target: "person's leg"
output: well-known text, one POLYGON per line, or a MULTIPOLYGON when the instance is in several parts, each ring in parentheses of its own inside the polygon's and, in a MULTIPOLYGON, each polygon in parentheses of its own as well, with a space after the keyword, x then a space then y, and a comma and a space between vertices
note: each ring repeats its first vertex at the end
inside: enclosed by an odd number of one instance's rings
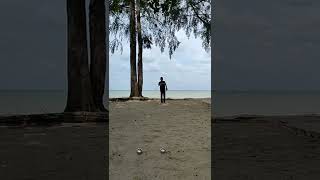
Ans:
POLYGON ((161 92, 160 91, 161 103, 163 102, 162 96, 164 94, 161 92))
POLYGON ((165 95, 165 91, 163 94, 164 98, 164 104, 165 102, 165 97, 166 99, 165 95))

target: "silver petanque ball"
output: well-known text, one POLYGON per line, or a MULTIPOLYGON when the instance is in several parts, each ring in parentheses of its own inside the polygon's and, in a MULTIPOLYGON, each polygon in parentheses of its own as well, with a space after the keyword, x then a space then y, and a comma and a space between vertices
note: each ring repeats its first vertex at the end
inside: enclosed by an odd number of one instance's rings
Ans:
POLYGON ((160 151, 162 154, 167 152, 166 151, 164 148, 160 148, 160 151))
POLYGON ((140 148, 137 149, 137 154, 139 155, 143 153, 142 149, 140 148))

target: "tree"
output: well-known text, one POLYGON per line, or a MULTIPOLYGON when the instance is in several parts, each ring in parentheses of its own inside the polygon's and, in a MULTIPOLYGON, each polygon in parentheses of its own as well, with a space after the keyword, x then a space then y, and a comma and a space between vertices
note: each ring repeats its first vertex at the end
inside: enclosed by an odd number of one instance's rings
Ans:
POLYGON ((140 1, 142 0, 137 0, 136 10, 137 14, 137 25, 138 43, 138 96, 140 97, 144 96, 142 95, 143 83, 143 48, 142 29, 141 24, 141 14, 140 9, 141 4, 140 1))
POLYGON ((210 0, 188 0, 187 2, 187 6, 189 14, 186 15, 189 16, 189 22, 188 28, 192 30, 195 37, 201 36, 200 37, 203 41, 202 45, 205 50, 208 51, 210 50, 211 42, 211 18, 212 20, 211 13, 211 7, 210 0))
POLYGON ((130 0, 130 61, 131 79, 131 88, 130 97, 134 97, 139 96, 138 89, 137 81, 136 62, 136 21, 135 0, 130 0))
POLYGON ((93 100, 97 107, 101 111, 107 111, 103 104, 103 97, 105 89, 106 62, 106 15, 105 0, 91 0, 89 7, 89 18, 90 40, 90 74, 92 86, 92 90, 93 100))
POLYGON ((127 0, 114 0, 110 2, 111 12, 110 32, 114 35, 114 39, 110 42, 110 48, 112 53, 120 48, 121 52, 123 50, 122 43, 123 38, 130 36, 130 58, 131 80, 131 92, 130 96, 142 96, 143 76, 143 48, 150 48, 154 45, 159 47, 162 53, 167 46, 170 58, 175 50, 179 47, 180 43, 176 36, 176 32, 183 29, 189 38, 192 31, 196 39, 199 35, 203 42, 203 47, 209 52, 211 36, 210 34, 211 28, 211 23, 210 0, 130 0, 130 7, 127 0), (138 34, 138 81, 136 77, 136 40, 136 34, 138 34), (130 16, 129 26, 125 19, 126 16, 130 16), (136 22, 133 22, 133 16, 135 16, 136 22), (137 85, 138 83, 138 94, 136 91, 137 85), (132 5, 135 1, 137 1, 136 5, 132 5))
POLYGON ((91 87, 91 83, 89 70, 88 59, 87 38, 86 23, 85 4, 85 0, 67 0, 67 19, 68 47, 67 54, 68 52, 67 60, 68 90, 67 103, 65 108, 65 112, 84 111, 96 111, 97 108, 93 100, 91 87))
POLYGON ((89 21, 90 37, 90 71, 89 68, 89 63, 87 43, 86 18, 85 0, 67 0, 68 42, 68 89, 67 106, 66 104, 65 112, 85 111, 96 112, 100 111, 107 112, 103 104, 103 98, 105 82, 106 64, 106 20, 105 13, 106 9, 104 0, 91 0, 90 3, 89 21))
POLYGON ((211 5, 210 0, 164 0, 164 3, 152 7, 156 10, 161 11, 164 17, 164 22, 169 23, 171 28, 176 32, 183 29, 189 38, 192 32, 196 38, 200 36, 203 42, 202 44, 204 49, 207 51, 209 51, 211 44, 211 5))
POLYGON ((136 0, 114 0, 110 2, 110 6, 111 22, 109 28, 111 34, 114 35, 114 39, 110 43, 111 54, 120 48, 122 52, 122 41, 124 37, 129 38, 130 44, 130 97, 135 97, 139 96, 138 88, 137 75, 136 52, 137 34, 136 19, 136 0), (130 17, 127 20, 126 17, 130 17), (125 18, 126 22, 123 21, 125 18))
POLYGON ((135 49, 137 47, 131 48, 132 45, 136 46, 137 41, 138 43, 138 68, 136 65, 136 60, 131 55, 137 52, 130 51, 130 58, 131 80, 131 97, 136 96, 142 97, 143 77, 143 48, 151 48, 152 44, 152 36, 155 36, 156 45, 159 45, 162 51, 164 50, 166 40, 173 39, 175 41, 171 45, 177 46, 178 42, 175 36, 168 35, 167 27, 156 18, 160 17, 159 14, 155 13, 146 0, 136 0, 131 1, 121 0, 115 0, 110 3, 111 16, 110 31, 114 38, 110 43, 111 54, 115 52, 114 51, 119 49, 123 50, 122 43, 123 38, 127 38, 129 35, 130 39, 130 49, 135 49), (137 35, 138 35, 138 42, 135 36, 134 40, 136 42, 132 44, 132 37, 137 35), (134 9, 131 3, 131 2, 135 3, 134 9), (128 20, 126 19, 127 15, 131 18, 128 20), (131 28, 133 23, 136 28, 131 28), (133 16, 135 16, 135 22, 133 22, 133 16), (133 9, 134 11, 135 14, 131 13, 133 9), (159 25, 153 25, 157 23, 159 25), (138 74, 138 80, 136 77, 138 74), (138 73, 136 72, 137 67, 138 73), (129 26, 127 22, 129 21, 129 26))

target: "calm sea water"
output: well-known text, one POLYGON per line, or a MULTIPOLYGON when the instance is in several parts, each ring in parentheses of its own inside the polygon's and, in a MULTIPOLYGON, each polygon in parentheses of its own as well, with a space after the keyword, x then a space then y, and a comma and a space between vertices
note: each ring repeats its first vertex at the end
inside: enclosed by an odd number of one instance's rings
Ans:
MULTIPOLYGON (((320 91, 274 91, 270 92, 266 91, 246 92, 238 92, 214 92, 213 101, 213 112, 215 116, 224 116, 244 114, 269 115, 284 115, 307 114, 320 114, 320 91)), ((50 113, 63 111, 66 103, 66 91, 0 91, 0 114, 19 114, 42 113, 50 113)), ((168 91, 167 96, 171 98, 207 98, 211 96, 211 91, 168 91)), ((129 91, 110 91, 109 93, 110 97, 126 97, 129 95, 129 91)), ((158 91, 144 91, 144 96, 156 98, 160 97, 158 91)), ((104 101, 107 101, 106 96, 104 101)))
MULTIPOLYGON (((62 112, 66 104, 67 95, 67 91, 33 90, 0 90, 0 114, 4 114, 8 115, 13 114, 22 114, 45 113, 49 113, 62 112)), ((171 98, 206 98, 210 97, 210 91, 167 91, 167 96, 171 98)), ((109 91, 109 97, 128 97, 130 93, 129 91, 109 91)), ((144 96, 148 97, 157 98, 159 97, 159 91, 144 91, 144 96)), ((104 102, 107 102, 107 97, 104 97, 104 102)))
MULTIPOLYGON (((210 98, 211 96, 211 91, 202 90, 198 91, 190 90, 174 90, 172 91, 167 91, 166 94, 166 98, 173 98, 177 99, 188 98, 210 98)), ((130 95, 130 91, 124 90, 120 90, 114 91, 116 90, 113 90, 109 91, 109 96, 110 98, 123 97, 127 97, 130 95)), ((160 98, 160 91, 156 91, 152 90, 148 91, 147 89, 147 91, 143 91, 143 96, 151 98, 160 98)))
POLYGON ((13 90, 15 91, 8 90, 0 91, 0 114, 24 114, 43 113, 47 113, 62 112, 64 109, 66 101, 66 97, 67 93, 64 91, 51 91, 45 90, 47 91, 33 90, 13 90))
POLYGON ((244 114, 259 115, 290 115, 313 114, 320 114, 320 91, 250 91, 246 92, 234 91, 235 92, 230 91, 228 92, 214 92, 213 99, 213 114, 216 116, 224 116, 244 114))

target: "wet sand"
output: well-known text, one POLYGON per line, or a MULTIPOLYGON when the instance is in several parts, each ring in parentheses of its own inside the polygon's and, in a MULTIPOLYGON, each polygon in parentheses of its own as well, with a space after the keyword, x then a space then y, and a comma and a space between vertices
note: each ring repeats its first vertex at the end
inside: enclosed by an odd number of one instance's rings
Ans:
POLYGON ((210 167, 211 165, 211 133, 210 129, 211 105, 201 100, 190 99, 188 100, 168 100, 166 104, 160 104, 159 100, 136 101, 114 102, 110 102, 109 106, 110 110, 109 141, 109 175, 110 179, 133 180, 148 180, 153 179, 180 180, 196 179, 207 180, 211 179, 210 167), (162 155, 159 149, 163 146, 168 152, 162 155), (140 156, 136 152, 136 148, 142 148, 143 152, 140 156))

